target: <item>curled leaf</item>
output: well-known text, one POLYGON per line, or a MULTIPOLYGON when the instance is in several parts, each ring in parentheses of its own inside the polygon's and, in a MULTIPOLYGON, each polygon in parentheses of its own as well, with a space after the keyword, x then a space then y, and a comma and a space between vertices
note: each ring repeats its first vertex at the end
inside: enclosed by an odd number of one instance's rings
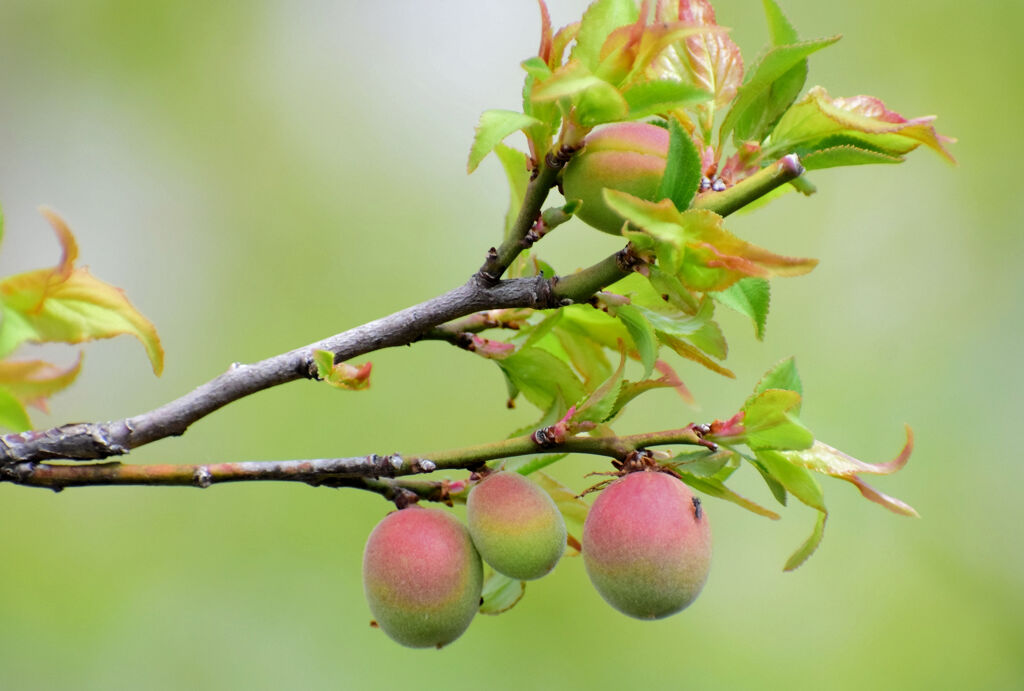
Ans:
POLYGON ((24 405, 33 406, 45 412, 47 411, 46 401, 48 397, 66 388, 72 384, 81 370, 82 357, 80 353, 75 363, 69 367, 63 368, 48 362, 40 360, 21 361, 15 360, 0 360, 0 385, 14 396, 24 405))
POLYGON ((886 463, 874 464, 863 462, 819 441, 815 441, 813 445, 807 449, 778 452, 791 462, 802 466, 810 470, 848 481, 855 485, 864 497, 898 514, 913 517, 919 517, 918 512, 905 502, 880 492, 867 484, 858 476, 864 474, 884 475, 893 473, 904 467, 912 451, 913 445, 913 434, 911 428, 906 426, 907 440, 901 452, 892 460, 886 463))
POLYGON ((956 161, 944 146, 954 140, 937 133, 932 123, 936 117, 930 116, 908 119, 888 109, 882 101, 874 97, 861 95, 848 98, 832 98, 823 87, 813 88, 784 114, 771 134, 770 145, 773 152, 796 151, 802 155, 847 145, 880 153, 890 157, 901 157, 921 145, 929 147, 951 162, 956 161))
POLYGON ((0 297, 4 310, 4 319, 0 329, 0 356, 8 354, 24 341, 78 343, 125 334, 133 335, 143 344, 156 375, 162 373, 164 352, 155 328, 128 300, 121 290, 94 277, 84 268, 74 267, 79 252, 74 237, 64 221, 52 210, 42 208, 41 213, 51 222, 61 244, 61 259, 55 268, 30 271, 0 280, 0 297))
POLYGON ((507 611, 520 601, 525 593, 525 585, 523 581, 513 579, 497 572, 491 570, 484 582, 481 595, 481 602, 479 610, 481 614, 496 615, 507 611))

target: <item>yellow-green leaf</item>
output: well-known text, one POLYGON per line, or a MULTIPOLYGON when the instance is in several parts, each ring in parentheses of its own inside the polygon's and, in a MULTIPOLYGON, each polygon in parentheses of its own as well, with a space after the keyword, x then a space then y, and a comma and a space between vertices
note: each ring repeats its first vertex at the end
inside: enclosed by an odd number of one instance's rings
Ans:
POLYGON ((155 373, 162 373, 164 353, 155 328, 128 300, 121 290, 94 277, 84 268, 74 268, 78 250, 74 237, 62 219, 51 210, 41 209, 42 213, 50 222, 58 236, 63 254, 56 268, 31 271, 0 280, 0 297, 4 310, 4 319, 0 329, 0 356, 8 354, 24 341, 77 343, 127 334, 137 337, 145 348, 155 373))

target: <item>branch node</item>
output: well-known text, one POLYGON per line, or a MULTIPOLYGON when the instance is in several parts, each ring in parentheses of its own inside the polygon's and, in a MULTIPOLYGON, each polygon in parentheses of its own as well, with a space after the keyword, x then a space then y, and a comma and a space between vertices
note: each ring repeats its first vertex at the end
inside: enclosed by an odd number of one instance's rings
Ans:
POLYGON ((213 477, 207 466, 198 466, 193 473, 192 481, 192 485, 201 489, 205 489, 211 486, 213 482, 213 477))
POLYGON ((401 487, 396 487, 392 499, 397 509, 401 510, 417 503, 420 498, 415 492, 401 487))

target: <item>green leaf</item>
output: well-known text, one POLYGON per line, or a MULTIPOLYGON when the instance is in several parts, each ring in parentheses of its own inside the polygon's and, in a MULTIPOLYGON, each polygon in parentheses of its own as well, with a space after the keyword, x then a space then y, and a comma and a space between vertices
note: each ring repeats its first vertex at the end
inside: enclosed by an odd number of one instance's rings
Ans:
POLYGON ((775 451, 762 449, 755 451, 755 455, 761 466, 769 475, 780 483, 788 492, 807 505, 820 511, 825 512, 824 498, 822 489, 811 473, 802 466, 792 463, 784 455, 775 451))
POLYGON ((701 174, 701 157, 689 134, 681 126, 675 117, 669 119, 670 140, 666 166, 657 197, 661 199, 670 199, 678 210, 687 210, 697 192, 701 174))
POLYGON ((667 462, 668 466, 696 477, 706 478, 716 476, 729 464, 735 461, 737 455, 734 451, 720 446, 718 451, 713 452, 706 450, 684 452, 675 456, 667 462))
POLYGON ((713 297, 722 304, 750 318, 755 328, 755 335, 758 340, 763 340, 770 303, 770 283, 765 279, 753 277, 748 277, 739 280, 731 286, 723 291, 713 293, 713 297))
POLYGON ((677 473, 684 483, 696 490, 705 494, 734 503, 756 514, 776 520, 780 518, 779 514, 756 503, 732 491, 720 480, 709 477, 700 477, 676 468, 677 473))
POLYGON ((472 173, 486 156, 490 152, 509 135, 517 131, 522 130, 534 125, 542 124, 539 120, 526 114, 508 110, 488 110, 482 114, 477 128, 467 163, 467 172, 472 173))
POLYGON ((575 96, 594 86, 604 85, 611 86, 606 82, 593 74, 587 67, 577 61, 571 61, 557 68, 547 80, 535 82, 531 92, 531 100, 535 103, 543 103, 575 96))
POLYGON ((644 367, 644 378, 648 377, 653 370, 657 355, 659 345, 654 328, 639 309, 631 305, 621 305, 615 309, 615 316, 624 324, 640 356, 641 361, 644 367))
POLYGON ((591 71, 596 71, 600 62, 601 49, 610 34, 617 28, 636 22, 638 17, 638 9, 632 0, 597 0, 588 7, 582 18, 575 45, 570 54, 570 58, 579 61, 591 71))
POLYGON ((590 127, 605 123, 622 121, 629 118, 629 105, 621 93, 614 85, 600 79, 580 92, 575 101, 577 121, 582 125, 590 127))
POLYGON ((511 578, 489 569, 489 573, 484 582, 481 595, 480 614, 497 615, 507 611, 520 601, 525 593, 525 583, 511 578))
POLYGON ((578 404, 576 411, 572 418, 573 423, 586 422, 603 423, 611 417, 621 388, 626 360, 626 352, 624 346, 620 351, 620 364, 610 377, 578 404))
POLYGON ((542 339, 549 334, 552 330, 561 320, 563 315, 561 311, 557 310, 544 316, 539 323, 520 328, 517 337, 526 336, 526 339, 521 348, 530 348, 536 345, 542 339))
MULTIPOLYGON (((934 117, 928 116, 909 120, 890 110, 879 99, 864 95, 847 98, 832 98, 823 87, 814 87, 782 116, 771 135, 769 148, 765 153, 797 151, 802 157, 842 145, 849 145, 894 157, 901 157, 923 144, 953 163, 953 158, 944 147, 945 142, 954 141, 938 134, 932 124, 934 117)), ((856 161, 864 157, 859 154, 856 161)))
POLYGON ((806 170, 814 170, 846 166, 873 164, 892 164, 904 162, 904 158, 883 153, 863 148, 850 144, 844 144, 814 151, 801 157, 801 162, 806 170))
POLYGON ((532 479, 552 498, 568 525, 577 530, 582 529, 590 506, 575 494, 576 493, 553 478, 542 472, 537 472, 532 475, 532 479))
POLYGON ((14 432, 22 432, 31 429, 31 423, 27 413, 23 405, 13 393, 4 387, 0 387, 0 426, 8 429, 14 432))
POLYGON ((364 390, 369 388, 372 363, 368 362, 357 367, 344 362, 334 365, 334 354, 325 350, 314 350, 313 357, 318 369, 318 377, 323 381, 337 388, 345 390, 364 390))
POLYGON ((704 292, 724 290, 746 276, 767 277, 805 275, 816 266, 817 260, 781 256, 738 238, 724 228, 722 217, 706 209, 695 209, 679 212, 669 200, 653 203, 616 190, 605 189, 604 196, 606 203, 639 230, 626 230, 625 234, 639 251, 655 254, 659 269, 677 276, 686 288, 704 292))
POLYGON ((796 30, 777 4, 772 0, 763 0, 763 4, 768 22, 770 37, 773 45, 776 46, 798 43, 799 39, 796 30))
POLYGON ((758 107, 767 92, 792 69, 797 66, 811 54, 838 41, 840 36, 831 37, 775 47, 766 52, 757 65, 750 71, 747 79, 737 92, 736 97, 720 128, 720 141, 725 141, 740 120, 747 115, 749 109, 758 107))
MULTIPOLYGON (((635 382, 623 381, 610 419, 614 419, 625 407, 629 402, 648 391, 661 388, 676 388, 689 403, 693 403, 692 397, 679 380, 675 377, 666 375, 657 379, 647 379, 635 382)), ((659 366, 668 367, 664 362, 659 362, 659 366)))
POLYGON ((552 73, 551 69, 540 56, 535 56, 521 62, 520 65, 528 75, 539 81, 549 78, 552 73))
POLYGON ((70 229, 56 213, 44 208, 40 210, 51 224, 58 236, 62 250, 61 260, 55 268, 35 270, 9 277, 0 281, 0 301, 3 307, 3 321, 0 325, 0 357, 8 354, 24 341, 78 343, 125 334, 133 335, 143 344, 155 373, 159 376, 163 367, 163 350, 155 328, 128 300, 121 290, 94 277, 84 268, 74 268, 79 250, 70 229))
MULTIPOLYGON (((802 383, 795 364, 795 358, 791 357, 780 362, 765 373, 755 388, 754 394, 759 394, 771 389, 781 389, 795 392, 802 397, 803 393, 802 383)), ((800 409, 800 402, 794 409, 798 413, 800 409)))
POLYGON ((744 413, 743 422, 744 433, 742 438, 751 449, 808 449, 814 442, 813 434, 796 418, 795 411, 799 409, 801 398, 800 394, 793 391, 774 389, 768 389, 753 396, 746 401, 742 409, 744 413))
MULTIPOLYGON (((744 115, 736 122, 735 135, 736 140, 762 140, 798 96, 805 83, 808 72, 807 60, 805 57, 779 77, 764 90, 746 110, 744 115)), ((773 0, 764 0, 764 6, 768 21, 773 46, 778 47, 798 43, 799 39, 796 31, 773 0)))
POLYGON ((517 218, 524 199, 529 182, 530 174, 527 168, 527 155, 519 151, 500 143, 495 146, 494 151, 502 166, 509 184, 510 196, 509 206, 505 219, 505 238, 509 234, 517 218))
POLYGON ((756 459, 751 459, 751 463, 759 473, 774 497, 783 506, 787 506, 787 492, 784 486, 756 459))
POLYGON ((602 345, 592 339, 586 329, 577 325, 565 323, 554 330, 555 335, 576 371, 582 376, 587 390, 591 390, 611 375, 612 368, 602 345))
POLYGON ((630 87, 622 94, 629 107, 629 119, 638 119, 655 115, 663 115, 679 108, 707 101, 713 97, 709 92, 686 83, 669 79, 662 79, 642 82, 630 87))
POLYGON ((827 517, 827 512, 819 512, 812 533, 809 537, 790 557, 787 561, 784 567, 784 571, 791 571, 797 568, 805 562, 816 550, 823 537, 824 530, 827 517))
POLYGON ((510 380, 530 402, 542 410, 548 410, 560 395, 564 401, 576 401, 582 398, 585 393, 583 385, 566 363, 546 350, 536 347, 522 349, 504 359, 494 360, 510 380))
MULTIPOLYGON (((567 457, 570 454, 564 453, 557 454, 549 454, 524 458, 511 459, 505 460, 502 466, 503 470, 513 471, 525 476, 534 473, 567 457)), ((548 426, 546 423, 542 425, 535 425, 532 429, 548 426)), ((558 421, 553 420, 550 424, 558 421)))

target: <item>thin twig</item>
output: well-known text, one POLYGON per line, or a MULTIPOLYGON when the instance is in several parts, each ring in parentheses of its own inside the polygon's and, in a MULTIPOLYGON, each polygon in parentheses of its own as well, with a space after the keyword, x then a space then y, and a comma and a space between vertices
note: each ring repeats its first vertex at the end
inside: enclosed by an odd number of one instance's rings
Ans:
POLYGON ((341 458, 274 461, 255 461, 194 465, 162 464, 138 465, 115 462, 84 464, 63 464, 23 462, 0 466, 0 482, 59 490, 69 487, 127 485, 208 487, 214 484, 255 481, 284 481, 336 487, 353 487, 375 491, 389 497, 401 488, 431 500, 444 500, 440 485, 406 482, 395 484, 393 478, 449 469, 477 469, 492 460, 550 452, 579 453, 622 459, 641 449, 672 444, 704 445, 696 426, 691 425, 680 429, 624 436, 593 437, 578 435, 540 446, 532 434, 484 444, 421 455, 379 454, 341 458))

